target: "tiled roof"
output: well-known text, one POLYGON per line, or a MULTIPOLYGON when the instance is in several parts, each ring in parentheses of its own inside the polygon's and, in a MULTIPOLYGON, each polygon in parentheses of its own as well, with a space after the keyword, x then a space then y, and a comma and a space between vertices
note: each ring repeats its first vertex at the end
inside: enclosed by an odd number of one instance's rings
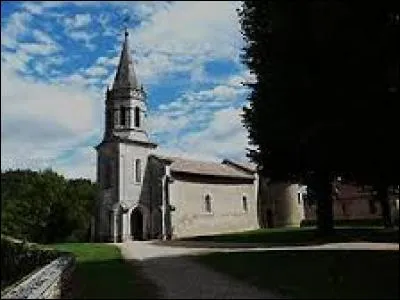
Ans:
POLYGON ((233 161, 228 159, 224 159, 222 163, 225 164, 236 166, 239 168, 243 169, 249 172, 251 172, 253 173, 257 171, 257 165, 253 163, 249 162, 241 162, 233 161))
POLYGON ((245 171, 241 171, 235 168, 225 164, 213 162, 209 162, 186 159, 178 157, 173 157, 153 154, 153 156, 159 159, 166 161, 170 164, 170 168, 171 172, 176 172, 192 174, 205 175, 223 177, 237 178, 250 179, 254 179, 254 176, 245 171))

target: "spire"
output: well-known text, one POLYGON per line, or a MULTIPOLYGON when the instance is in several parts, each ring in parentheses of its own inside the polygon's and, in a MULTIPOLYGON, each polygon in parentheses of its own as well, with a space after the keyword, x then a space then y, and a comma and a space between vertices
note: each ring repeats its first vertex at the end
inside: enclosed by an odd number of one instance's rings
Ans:
POLYGON ((125 36, 123 44, 119 63, 115 78, 114 80, 113 89, 124 88, 128 88, 135 89, 139 87, 134 69, 133 62, 130 52, 128 40, 129 33, 125 27, 125 36))

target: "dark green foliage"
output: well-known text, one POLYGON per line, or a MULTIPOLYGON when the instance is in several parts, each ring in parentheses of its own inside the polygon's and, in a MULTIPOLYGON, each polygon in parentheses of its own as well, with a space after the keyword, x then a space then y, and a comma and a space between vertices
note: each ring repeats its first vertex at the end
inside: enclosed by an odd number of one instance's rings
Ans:
POLYGON ((8 238, 1 236, 1 289, 21 279, 25 276, 55 259, 59 256, 59 252, 52 250, 45 250, 33 245, 25 243, 12 241, 8 238))
POLYGON ((1 182, 1 232, 19 239, 24 239, 32 242, 47 243, 70 240, 75 241, 87 241, 89 232, 90 220, 95 204, 96 186, 88 180, 80 179, 68 180, 50 170, 38 172, 27 170, 15 170, 2 173, 1 182))
POLYGON ((371 3, 351 3, 336 1, 317 1, 302 3, 291 1, 244 1, 239 15, 246 44, 242 56, 243 61, 256 76, 257 82, 250 84, 249 108, 244 108, 243 121, 249 133, 250 142, 257 150, 249 151, 249 155, 272 180, 304 182, 314 191, 318 208, 318 227, 325 233, 333 230, 331 183, 336 176, 352 177, 356 182, 378 185, 398 184, 400 180, 398 148, 394 144, 394 136, 398 135, 399 63, 399 12, 396 6, 389 6, 387 2, 371 3))

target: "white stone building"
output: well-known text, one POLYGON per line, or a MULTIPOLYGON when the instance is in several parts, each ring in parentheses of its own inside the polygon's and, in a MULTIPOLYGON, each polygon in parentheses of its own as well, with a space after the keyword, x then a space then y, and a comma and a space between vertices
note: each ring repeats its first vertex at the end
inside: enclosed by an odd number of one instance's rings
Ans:
MULTIPOLYGON (((136 239, 169 238, 237 231, 264 227, 263 217, 270 206, 268 201, 263 206, 259 193, 259 181, 255 168, 227 160, 220 163, 195 161, 174 157, 159 156, 155 151, 157 145, 149 140, 146 119, 146 94, 136 77, 128 43, 128 34, 126 31, 118 68, 112 88, 106 92, 105 130, 102 142, 96 146, 97 154, 97 180, 100 190, 95 217, 95 239, 99 241, 111 241, 115 242, 136 239)), ((286 207, 289 214, 297 214, 301 205, 297 203, 297 191, 291 186, 286 185, 279 188, 294 199, 286 207)), ((299 226, 299 217, 292 218, 283 214, 284 218, 278 218, 281 225, 290 219, 289 225, 299 226)), ((268 199, 264 192, 263 199, 268 199)))

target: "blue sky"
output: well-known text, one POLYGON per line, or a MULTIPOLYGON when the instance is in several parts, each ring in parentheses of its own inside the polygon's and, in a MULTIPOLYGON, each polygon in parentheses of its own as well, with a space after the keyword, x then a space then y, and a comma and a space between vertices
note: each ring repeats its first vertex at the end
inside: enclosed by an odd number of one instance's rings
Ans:
POLYGON ((158 153, 197 159, 218 161, 224 158, 246 161, 245 149, 248 145, 246 132, 241 123, 241 107, 246 104, 247 90, 239 83, 253 79, 239 57, 243 43, 236 11, 241 2, 191 2, 135 1, 98 2, 84 1, 77 2, 63 1, 42 2, 36 1, 13 2, 1 1, 1 148, 1 170, 12 168, 53 169, 68 177, 84 177, 95 180, 96 154, 93 146, 101 141, 104 125, 104 96, 107 85, 112 85, 120 52, 125 18, 129 15, 128 30, 137 76, 147 92, 149 109, 148 115, 151 139, 159 144, 158 153))

